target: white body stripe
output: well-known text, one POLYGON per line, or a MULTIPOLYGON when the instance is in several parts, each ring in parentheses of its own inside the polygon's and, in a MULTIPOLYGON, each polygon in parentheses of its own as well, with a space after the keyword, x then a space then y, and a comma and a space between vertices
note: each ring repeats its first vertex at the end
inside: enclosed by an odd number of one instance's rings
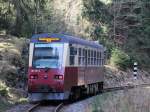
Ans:
POLYGON ((69 48, 68 43, 64 43, 63 56, 63 62, 62 66, 65 67, 67 63, 68 65, 69 62, 69 55, 68 54, 69 50, 68 46, 69 48))
POLYGON ((134 72, 132 73, 136 75, 137 73, 138 72, 134 72))
POLYGON ((32 59, 33 55, 34 43, 30 43, 29 52, 29 67, 33 66, 32 65, 32 59))
POLYGON ((134 67, 134 70, 137 70, 137 67, 134 67))

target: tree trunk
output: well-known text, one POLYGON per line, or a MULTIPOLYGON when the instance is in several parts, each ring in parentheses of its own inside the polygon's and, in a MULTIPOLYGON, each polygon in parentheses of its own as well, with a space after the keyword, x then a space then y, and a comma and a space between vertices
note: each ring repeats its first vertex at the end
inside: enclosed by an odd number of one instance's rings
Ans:
POLYGON ((20 0, 13 0, 13 3, 16 9, 16 19, 13 32, 11 33, 16 36, 20 36, 23 22, 23 18, 21 12, 20 4, 20 0))

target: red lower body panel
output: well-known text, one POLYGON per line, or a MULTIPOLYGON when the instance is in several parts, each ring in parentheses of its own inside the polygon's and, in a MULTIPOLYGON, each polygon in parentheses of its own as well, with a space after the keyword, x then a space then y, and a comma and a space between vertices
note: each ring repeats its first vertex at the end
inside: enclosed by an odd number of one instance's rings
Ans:
POLYGON ((28 82, 29 92, 59 92, 70 91, 73 86, 78 86, 85 85, 98 82, 103 82, 103 67, 65 67, 65 69, 51 69, 48 71, 46 73, 44 69, 38 69, 37 71, 31 68, 29 70, 29 78, 28 82), (54 78, 55 76, 56 75, 63 75, 63 79, 62 80, 58 80, 54 78), (36 79, 30 79, 31 75, 34 75, 35 74, 39 77, 36 79))
POLYGON ((70 87, 76 86, 80 86, 90 84, 99 82, 103 82, 104 78, 104 71, 103 73, 104 68, 102 67, 66 67, 65 70, 64 85, 64 90, 69 90, 72 88, 70 87))
POLYGON ((47 70, 43 69, 37 69, 29 68, 28 83, 28 88, 29 92, 63 92, 64 90, 64 69, 51 69, 47 70), (61 75, 62 77, 62 79, 57 79, 56 75, 57 76, 58 76, 61 75))

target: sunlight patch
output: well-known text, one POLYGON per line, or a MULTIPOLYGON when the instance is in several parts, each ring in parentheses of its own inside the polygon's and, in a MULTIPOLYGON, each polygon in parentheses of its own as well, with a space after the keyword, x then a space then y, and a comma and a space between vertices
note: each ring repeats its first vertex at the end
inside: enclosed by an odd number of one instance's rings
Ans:
POLYGON ((99 0, 102 2, 107 5, 107 4, 111 4, 112 2, 112 0, 99 0))

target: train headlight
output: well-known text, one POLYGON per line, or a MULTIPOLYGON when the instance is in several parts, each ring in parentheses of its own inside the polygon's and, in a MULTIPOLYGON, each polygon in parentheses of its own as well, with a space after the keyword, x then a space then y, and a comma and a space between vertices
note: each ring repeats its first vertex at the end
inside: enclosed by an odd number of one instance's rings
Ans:
POLYGON ((63 80, 63 75, 54 75, 54 79, 63 80))
POLYGON ((62 80, 63 80, 63 75, 59 75, 59 79, 62 80))
POLYGON ((38 75, 30 75, 30 79, 38 79, 38 75))
POLYGON ((30 71, 32 72, 40 72, 40 70, 33 69, 33 70, 30 71))

